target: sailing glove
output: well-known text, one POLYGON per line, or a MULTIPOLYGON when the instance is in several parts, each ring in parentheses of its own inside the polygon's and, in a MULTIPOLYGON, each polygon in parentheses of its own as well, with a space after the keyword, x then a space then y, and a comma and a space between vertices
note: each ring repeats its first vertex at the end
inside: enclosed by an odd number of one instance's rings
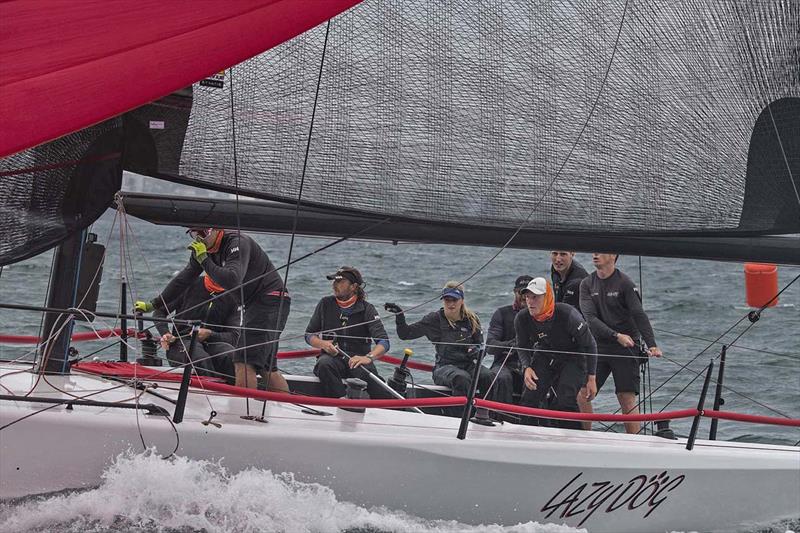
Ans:
POLYGON ((192 251, 192 256, 200 265, 204 262, 207 257, 207 247, 203 242, 193 241, 186 248, 192 251))
POLYGON ((143 301, 136 301, 134 305, 134 312, 148 313, 154 310, 154 306, 151 302, 143 301))
POLYGON ((384 309, 387 311, 396 315, 402 314, 403 312, 402 308, 398 305, 395 303, 388 302, 384 304, 384 309))

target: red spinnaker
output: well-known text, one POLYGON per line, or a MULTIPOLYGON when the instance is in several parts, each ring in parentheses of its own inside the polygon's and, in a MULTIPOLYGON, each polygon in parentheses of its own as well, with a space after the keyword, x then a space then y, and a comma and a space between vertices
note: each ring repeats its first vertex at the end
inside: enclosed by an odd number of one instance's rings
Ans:
POLYGON ((0 140, 0 158, 32 147, 115 116, 180 89, 267 50, 321 23, 360 2, 361 0, 137 0, 7 0, 0 3, 0 114, 3 118, 0 140))

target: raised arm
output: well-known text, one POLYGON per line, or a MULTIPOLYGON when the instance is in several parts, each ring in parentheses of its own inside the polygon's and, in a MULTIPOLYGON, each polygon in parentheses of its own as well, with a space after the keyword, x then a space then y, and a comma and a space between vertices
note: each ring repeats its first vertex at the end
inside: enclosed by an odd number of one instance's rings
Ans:
POLYGON ((219 285, 228 290, 238 287, 242 282, 247 271, 251 250, 252 241, 234 236, 228 242, 224 251, 224 266, 217 266, 207 255, 201 265, 203 270, 219 285))
POLYGON ((194 259, 190 258, 189 262, 167 285, 158 296, 151 301, 154 309, 165 309, 170 312, 168 304, 172 305, 185 291, 191 284, 202 272, 202 268, 194 259))
POLYGON ((439 325, 438 312, 432 312, 425 316, 419 321, 411 324, 407 324, 404 313, 397 314, 395 318, 398 337, 403 340, 413 340, 424 336, 432 341, 437 341, 439 337, 439 325))

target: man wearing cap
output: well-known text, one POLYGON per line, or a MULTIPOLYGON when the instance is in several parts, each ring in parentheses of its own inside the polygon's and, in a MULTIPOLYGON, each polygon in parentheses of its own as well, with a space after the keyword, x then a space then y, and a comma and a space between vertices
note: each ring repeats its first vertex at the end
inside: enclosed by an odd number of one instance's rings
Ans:
POLYGON ((243 309, 242 329, 239 342, 239 350, 233 354, 236 386, 257 389, 257 372, 269 381, 269 389, 288 391, 288 385, 277 369, 278 340, 288 317, 290 306, 290 298, 281 278, 267 255, 252 238, 239 232, 229 232, 215 228, 191 228, 187 231, 193 239, 187 248, 192 252, 187 266, 173 278, 159 296, 148 302, 136 302, 136 309, 145 312, 165 307, 166 303, 174 300, 203 272, 225 291, 230 291, 239 299, 243 309))
POLYGON ((528 275, 521 275, 516 279, 513 290, 514 300, 512 304, 500 307, 493 313, 487 333, 487 354, 492 355, 494 359, 491 366, 491 371, 496 375, 494 387, 496 401, 512 404, 514 390, 521 391, 523 381, 518 356, 514 348, 516 344, 516 335, 514 327, 514 321, 518 312, 525 307, 525 297, 520 291, 525 288, 533 278, 528 275))
POLYGON ((574 260, 575 251, 551 251, 551 281, 554 293, 555 301, 567 303, 571 305, 580 311, 580 285, 582 280, 589 275, 587 272, 578 262, 574 260))
MULTIPOLYGON (((598 343, 597 388, 601 388, 609 375, 613 375, 615 390, 620 406, 625 414, 638 414, 637 396, 640 388, 639 366, 642 340, 646 343, 647 356, 659 357, 663 354, 656 345, 653 331, 648 318, 642 307, 640 295, 633 281, 616 267, 617 255, 593 253, 593 261, 596 271, 583 280, 580 287, 580 307, 598 343)), ((578 399, 582 412, 592 412, 591 400, 582 393, 578 399)), ((640 422, 625 422, 627 433, 639 433, 640 422)), ((590 428, 591 423, 585 423, 585 427, 590 428)))
POLYGON ((343 266, 326 278, 332 281, 333 295, 323 297, 317 305, 306 329, 306 343, 322 351, 313 371, 319 377, 323 395, 335 398, 344 397, 347 391, 341 380, 350 377, 360 378, 366 382, 368 395, 373 399, 391 397, 365 373, 369 372, 379 376, 373 361, 380 358, 389 348, 388 336, 378 313, 373 305, 366 301, 363 278, 355 267, 343 266), (350 356, 349 360, 342 356, 341 351, 350 356))
MULTIPOLYGON (((395 313, 397 331, 399 339, 412 340, 424 336, 435 345, 435 365, 433 371, 433 380, 436 385, 450 387, 454 396, 466 396, 470 389, 475 355, 482 349, 483 337, 479 320, 476 314, 468 309, 464 301, 464 287, 455 282, 448 282, 442 290, 440 298, 443 303, 443 307, 426 315, 418 322, 407 324, 403 311, 397 304, 389 303, 385 305, 386 310, 395 313)), ((491 383, 493 375, 489 369, 481 365, 478 380, 478 391, 485 392, 491 383)), ((463 409, 453 409, 453 414, 463 409)))
MULTIPOLYGON (((525 388, 521 401, 522 405, 530 407, 544 407, 565 412, 579 412, 576 396, 583 386, 591 393, 595 390, 595 370, 597 359, 597 348, 588 326, 577 309, 563 302, 556 303, 551 285, 543 277, 536 277, 520 292, 525 296, 526 307, 517 314, 515 321, 518 352, 522 367, 525 388)), ((551 419, 547 425, 569 429, 581 429, 581 422, 551 419)))

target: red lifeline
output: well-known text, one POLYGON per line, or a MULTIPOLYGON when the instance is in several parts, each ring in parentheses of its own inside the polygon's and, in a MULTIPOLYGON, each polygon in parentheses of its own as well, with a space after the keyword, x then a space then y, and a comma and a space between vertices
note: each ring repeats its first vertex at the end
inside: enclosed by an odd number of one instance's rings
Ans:
POLYGON ((204 2, 141 0, 134 2, 109 2, 105 0, 83 0, 79 2, 47 0, 38 2, 0 2, 0 20, 4 21, 0 42, 0 64, 4 67, 0 85, 0 114, 3 118, 5 134, 0 135, 0 158, 97 123, 157 99, 265 51, 335 16, 362 0, 252 0, 204 2))
POLYGON ((778 298, 774 298, 778 292, 778 277, 777 266, 773 264, 750 263, 746 263, 744 267, 745 276, 746 302, 748 306, 759 308, 765 305, 769 307, 775 306, 778 302, 778 298))

